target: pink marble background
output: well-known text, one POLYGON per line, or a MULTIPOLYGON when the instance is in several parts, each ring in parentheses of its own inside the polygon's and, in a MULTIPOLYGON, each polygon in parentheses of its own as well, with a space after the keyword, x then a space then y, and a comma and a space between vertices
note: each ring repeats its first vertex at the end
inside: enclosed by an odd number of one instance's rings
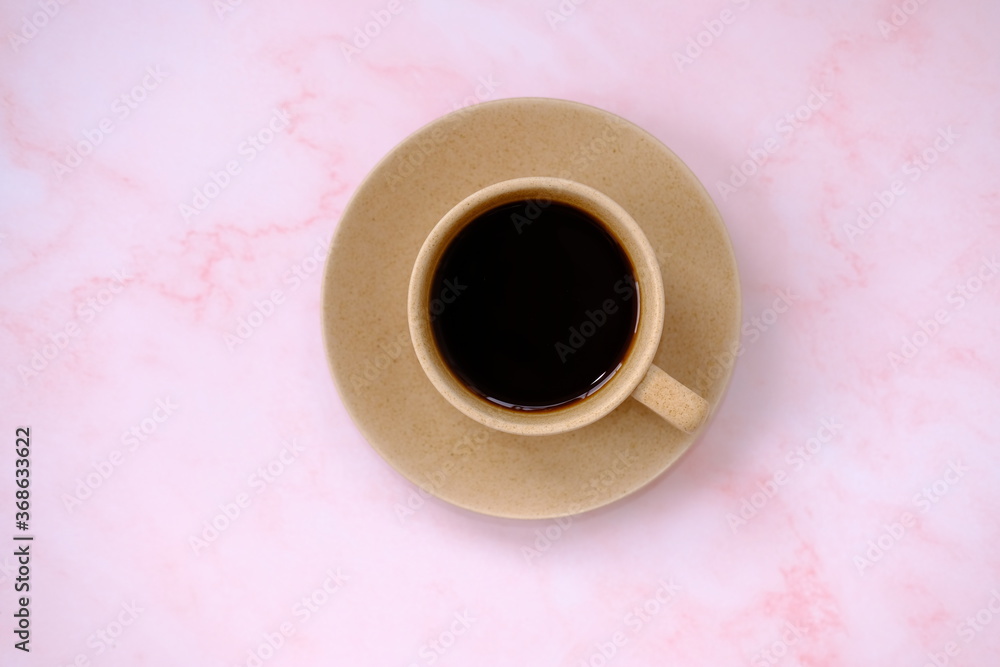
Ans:
POLYGON ((358 2, 214 1, 145 3, 8 0, 0 10, 0 443, 0 665, 592 665, 1000 665, 1000 345, 1000 156, 1000 5, 992 1, 854 0, 827 4, 755 0, 692 2, 362 0, 358 2), (681 156, 709 188, 729 226, 741 271, 746 325, 730 393, 697 445, 670 473, 623 503, 557 523, 496 520, 424 498, 376 455, 349 420, 328 374, 319 327, 322 262, 341 213, 367 170, 405 135, 458 106, 517 95, 567 98, 609 109, 649 130, 681 156), (31 426, 31 653, 14 650, 14 431, 31 426))

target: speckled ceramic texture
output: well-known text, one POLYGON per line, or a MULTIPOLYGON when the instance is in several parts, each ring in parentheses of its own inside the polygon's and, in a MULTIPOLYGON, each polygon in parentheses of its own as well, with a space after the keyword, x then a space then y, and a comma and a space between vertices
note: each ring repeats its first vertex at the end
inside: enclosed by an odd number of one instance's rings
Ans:
POLYGON ((481 104, 444 116, 408 137, 374 168, 346 208, 335 235, 325 275, 323 325, 331 370, 344 403, 367 440, 396 470, 427 491, 458 506, 491 515, 520 518, 543 518, 576 514, 617 500, 655 479, 691 446, 698 434, 684 434, 635 400, 627 400, 607 416, 584 428, 557 435, 514 435, 487 428, 460 413, 436 391, 419 364, 410 341, 407 316, 407 289, 416 256, 428 234, 450 209, 477 190, 515 177, 548 176, 570 179, 598 189, 623 207, 640 226, 657 254, 662 275, 666 307, 662 337, 653 362, 717 408, 732 370, 716 361, 738 344, 741 295, 734 256, 723 222, 707 192, 675 154, 642 129, 608 112, 574 102, 536 98, 517 98, 481 104))

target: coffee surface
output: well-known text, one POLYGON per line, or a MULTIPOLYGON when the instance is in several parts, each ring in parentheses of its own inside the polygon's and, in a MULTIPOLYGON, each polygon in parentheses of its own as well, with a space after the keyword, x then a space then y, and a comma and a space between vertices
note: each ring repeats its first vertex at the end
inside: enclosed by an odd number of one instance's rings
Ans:
POLYGON ((630 260, 604 226, 579 209, 562 203, 530 200, 501 205, 475 218, 455 236, 440 259, 431 284, 430 313, 435 341, 448 367, 465 386, 489 401, 514 409, 537 410, 565 405, 593 393, 615 373, 628 350, 637 327, 639 294, 630 260))

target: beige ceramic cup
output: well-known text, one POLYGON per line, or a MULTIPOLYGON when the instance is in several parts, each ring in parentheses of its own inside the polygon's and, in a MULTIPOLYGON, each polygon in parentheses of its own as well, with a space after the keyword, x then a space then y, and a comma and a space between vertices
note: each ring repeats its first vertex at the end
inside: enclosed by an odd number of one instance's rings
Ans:
POLYGON ((661 274, 653 248, 638 225, 623 208, 606 195, 588 186, 569 180, 545 177, 530 177, 510 180, 489 186, 472 194, 449 211, 432 230, 419 251, 410 279, 408 295, 408 318, 411 337, 418 360, 430 381, 448 402, 465 415, 490 428, 521 435, 542 435, 562 433, 591 424, 612 411, 630 397, 636 399, 682 431, 692 433, 705 421, 709 407, 705 400, 652 363, 660 341, 663 326, 665 303, 661 274), (504 407, 486 400, 470 390, 453 374, 437 349, 431 325, 431 283, 439 260, 455 236, 470 222, 495 207, 523 200, 553 201, 576 207, 600 222, 618 242, 633 266, 639 295, 638 325, 629 349, 616 372, 594 393, 564 406, 540 411, 523 411, 504 407))

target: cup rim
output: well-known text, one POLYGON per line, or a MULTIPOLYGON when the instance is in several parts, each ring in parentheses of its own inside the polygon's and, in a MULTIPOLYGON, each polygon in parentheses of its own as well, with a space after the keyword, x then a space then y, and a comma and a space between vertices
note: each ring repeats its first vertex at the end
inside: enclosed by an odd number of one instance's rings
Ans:
POLYGON ((465 415, 490 428, 519 435, 545 435, 563 433, 589 425, 612 411, 627 399, 642 380, 653 361, 662 334, 664 314, 664 289, 655 251, 640 227, 624 208, 599 190, 579 182, 553 177, 524 177, 499 182, 474 192, 448 211, 432 229, 417 254, 408 288, 407 311, 411 339, 418 361, 434 387, 448 402, 465 415), (508 203, 529 199, 550 200, 579 208, 597 220, 616 240, 632 264, 639 294, 638 323, 629 348, 615 373, 591 395, 563 406, 537 411, 521 411, 491 403, 468 388, 454 375, 440 354, 434 341, 430 319, 431 283, 436 266, 446 248, 464 227, 483 213, 508 203))

